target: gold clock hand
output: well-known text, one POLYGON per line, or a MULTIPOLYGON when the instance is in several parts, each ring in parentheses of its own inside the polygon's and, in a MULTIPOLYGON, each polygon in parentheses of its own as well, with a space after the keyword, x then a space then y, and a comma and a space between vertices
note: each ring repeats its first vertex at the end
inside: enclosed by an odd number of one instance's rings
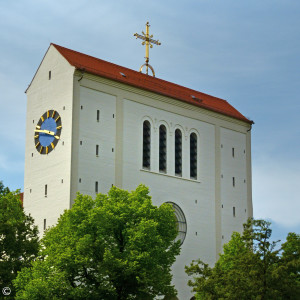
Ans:
POLYGON ((45 130, 35 129, 35 132, 45 133, 53 136, 55 135, 55 132, 47 130, 45 130))

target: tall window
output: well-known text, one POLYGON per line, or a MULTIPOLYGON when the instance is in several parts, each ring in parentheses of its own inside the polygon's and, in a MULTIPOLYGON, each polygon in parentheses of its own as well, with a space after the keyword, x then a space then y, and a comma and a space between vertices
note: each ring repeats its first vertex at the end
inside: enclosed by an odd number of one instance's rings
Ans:
POLYGON ((175 133, 175 175, 180 176, 182 176, 182 134, 180 130, 176 128, 175 133))
POLYGON ((99 122, 100 118, 100 110, 97 110, 97 122, 99 122))
POLYGON ((163 125, 162 124, 159 128, 159 171, 162 172, 166 172, 167 166, 166 168, 167 154, 167 144, 166 127, 163 125))
POLYGON ((99 154, 99 145, 96 145, 96 155, 98 158, 99 154))
POLYGON ((150 159, 151 141, 151 127, 150 122, 146 120, 143 124, 143 168, 151 169, 150 168, 150 159))
POLYGON ((194 179, 197 179, 197 135, 194 133, 193 132, 190 136, 190 177, 194 179))
POLYGON ((96 181, 95 184, 95 193, 98 193, 98 181, 96 181))

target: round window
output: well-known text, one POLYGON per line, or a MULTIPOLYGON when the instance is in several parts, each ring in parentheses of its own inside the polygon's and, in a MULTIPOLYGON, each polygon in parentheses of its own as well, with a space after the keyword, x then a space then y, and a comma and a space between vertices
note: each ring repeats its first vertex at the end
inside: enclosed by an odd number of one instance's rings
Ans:
POLYGON ((166 202, 173 206, 174 211, 177 223, 177 226, 178 234, 176 238, 176 241, 179 240, 181 241, 181 245, 182 245, 186 236, 187 228, 186 219, 184 214, 181 208, 176 204, 172 202, 166 202))

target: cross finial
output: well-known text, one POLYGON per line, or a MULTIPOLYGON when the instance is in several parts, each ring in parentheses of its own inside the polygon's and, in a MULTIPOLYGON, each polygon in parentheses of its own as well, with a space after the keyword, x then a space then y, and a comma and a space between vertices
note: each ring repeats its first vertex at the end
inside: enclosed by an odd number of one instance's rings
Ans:
POLYGON ((142 72, 143 67, 146 66, 146 73, 148 76, 148 68, 150 68, 154 77, 155 77, 155 73, 153 68, 149 63, 149 45, 151 49, 153 47, 152 43, 157 45, 161 45, 161 43, 157 40, 152 39, 153 35, 149 35, 149 29, 150 25, 148 21, 146 24, 146 34, 142 31, 143 36, 137 33, 134 34, 135 37, 143 40, 142 45, 146 45, 145 64, 144 64, 141 66, 139 71, 142 72))

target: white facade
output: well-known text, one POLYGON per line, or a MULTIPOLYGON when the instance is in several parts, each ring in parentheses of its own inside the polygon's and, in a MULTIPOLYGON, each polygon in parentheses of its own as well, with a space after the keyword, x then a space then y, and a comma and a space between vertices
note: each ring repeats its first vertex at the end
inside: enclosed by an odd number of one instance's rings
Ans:
POLYGON ((28 100, 26 135, 24 206, 26 211, 31 213, 42 232, 45 218, 47 226, 55 225, 57 219, 64 209, 70 208, 77 191, 94 196, 96 192, 96 181, 98 186, 98 192, 107 193, 112 184, 124 189, 133 190, 141 183, 148 185, 154 205, 160 205, 165 202, 174 202, 181 208, 186 218, 187 232, 180 255, 173 267, 174 283, 178 291, 178 299, 190 299, 192 295, 188 286, 184 266, 199 258, 211 264, 215 262, 222 249, 222 244, 228 241, 233 231, 242 231, 242 225, 252 214, 251 183, 251 153, 250 124, 170 98, 87 73, 83 75, 67 62, 52 45, 51 45, 27 92, 28 100), (50 109, 56 109, 61 116, 63 128, 60 141, 52 152, 47 155, 41 155, 36 151, 33 137, 36 123, 42 114, 50 109), (142 169, 143 137, 143 123, 147 119, 151 125, 151 160, 150 169, 142 169), (167 130, 167 173, 159 173, 159 127, 163 123, 167 130), (197 162, 197 179, 190 179, 189 137, 193 131, 197 136, 198 155, 197 162), (182 177, 175 176, 174 133, 178 127, 182 133, 182 177), (47 185, 47 197, 45 197, 45 185, 47 185), (99 109, 99 121, 96 117, 99 109), (98 144, 98 155, 95 154, 98 144))

